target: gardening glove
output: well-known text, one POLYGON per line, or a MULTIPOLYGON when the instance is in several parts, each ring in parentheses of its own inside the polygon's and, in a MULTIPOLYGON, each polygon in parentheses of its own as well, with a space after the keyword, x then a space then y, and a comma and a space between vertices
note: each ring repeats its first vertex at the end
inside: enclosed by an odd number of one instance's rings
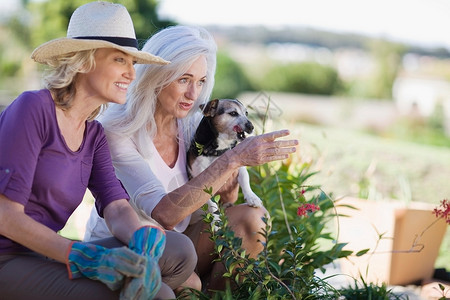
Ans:
POLYGON ((158 262, 159 259, 162 255, 165 248, 165 243, 166 239, 165 232, 161 229, 157 227, 148 226, 144 226, 135 231, 129 243, 129 248, 141 255, 149 256, 153 258, 158 262))
POLYGON ((147 263, 144 277, 140 278, 132 278, 126 282, 121 292, 120 299, 123 300, 143 300, 152 299, 160 289, 161 283, 161 278, 160 269, 158 263, 159 258, 161 257, 165 247, 165 232, 159 228, 150 226, 144 226, 135 231, 129 243, 129 248, 137 253, 147 257, 147 263))
POLYGON ((157 259, 148 256, 147 259, 145 274, 143 277, 133 278, 126 278, 125 283, 120 295, 120 300, 146 300, 153 299, 159 290, 161 286, 161 277, 160 270, 157 259))
POLYGON ((124 282, 125 276, 130 277, 141 277, 145 275, 145 269, 147 262, 145 257, 136 253, 125 247, 109 249, 89 243, 73 242, 70 248, 66 263, 70 279, 85 277, 103 282, 113 291, 122 287, 124 282))

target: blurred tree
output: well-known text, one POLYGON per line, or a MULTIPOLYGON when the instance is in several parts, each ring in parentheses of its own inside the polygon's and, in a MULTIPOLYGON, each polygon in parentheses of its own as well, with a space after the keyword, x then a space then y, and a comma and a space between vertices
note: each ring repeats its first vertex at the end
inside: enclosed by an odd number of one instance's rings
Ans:
POLYGON ((392 87, 402 63, 403 54, 404 54, 406 50, 405 46, 387 41, 382 39, 376 39, 369 42, 371 53, 375 60, 376 70, 370 83, 369 91, 367 96, 379 99, 392 99, 392 87))
MULTIPOLYGON (((3 105, 10 101, 10 96, 16 94, 16 91, 22 88, 24 81, 21 79, 29 74, 29 63, 31 63, 29 56, 30 41, 29 28, 30 13, 24 9, 19 11, 8 15, 1 20, 0 29, 0 87, 2 99, 0 99, 0 104, 3 105)), ((21 0, 22 5, 26 4, 27 0, 21 0)))
POLYGON ((217 69, 215 77, 215 84, 212 95, 212 98, 236 98, 241 92, 246 91, 253 90, 249 80, 239 64, 232 59, 229 55, 222 51, 218 51, 217 58, 217 69))
MULTIPOLYGON (((68 23, 71 15, 76 8, 93 0, 41 0, 37 1, 31 0, 19 0, 23 8, 19 12, 4 19, 0 27, 0 89, 20 91, 29 84, 31 88, 35 88, 38 83, 38 78, 34 71, 45 67, 30 60, 30 53, 37 46, 52 39, 65 37, 68 23)), ((160 20, 157 15, 157 6, 160 0, 108 0, 126 6, 133 20, 138 41, 140 45, 152 34, 157 30, 176 23, 170 21, 160 20)))
POLYGON ((264 90, 268 90, 285 92, 328 95, 336 94, 340 91, 342 84, 337 72, 334 68, 316 63, 312 62, 306 62, 302 63, 298 63, 277 65, 269 69, 259 86, 264 90))
MULTIPOLYGON (((63 0, 49 0, 45 1, 30 2, 27 7, 31 11, 33 16, 31 29, 31 44, 35 46, 52 39, 66 36, 67 26, 71 15, 76 8, 93 0, 73 0, 69 1, 63 0)), ((137 38, 141 44, 152 34, 157 30, 175 24, 174 22, 159 19, 156 12, 158 0, 117 0, 111 2, 119 3, 125 6, 128 10, 133 20, 137 38)))
POLYGON ((6 24, 6 28, 11 32, 14 38, 19 44, 27 49, 31 47, 31 41, 29 23, 30 15, 26 10, 19 15, 17 14, 11 16, 8 20, 6 24))
POLYGON ((153 33, 166 27, 171 25, 175 25, 176 23, 172 21, 168 20, 162 20, 158 18, 157 11, 157 7, 159 4, 159 0, 117 0, 112 2, 120 3, 125 6, 128 10, 133 20, 137 38, 142 42, 145 42, 153 33))

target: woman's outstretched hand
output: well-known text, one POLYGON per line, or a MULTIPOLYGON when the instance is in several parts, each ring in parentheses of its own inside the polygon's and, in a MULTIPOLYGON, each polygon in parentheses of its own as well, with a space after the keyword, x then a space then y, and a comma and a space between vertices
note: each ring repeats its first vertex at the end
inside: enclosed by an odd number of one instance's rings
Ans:
POLYGON ((246 138, 245 140, 240 143, 233 149, 227 152, 230 163, 234 162, 241 166, 255 166, 274 161, 286 159, 293 153, 296 152, 296 147, 298 144, 298 140, 294 139, 286 140, 278 140, 279 138, 287 136, 290 134, 289 130, 280 130, 246 138))

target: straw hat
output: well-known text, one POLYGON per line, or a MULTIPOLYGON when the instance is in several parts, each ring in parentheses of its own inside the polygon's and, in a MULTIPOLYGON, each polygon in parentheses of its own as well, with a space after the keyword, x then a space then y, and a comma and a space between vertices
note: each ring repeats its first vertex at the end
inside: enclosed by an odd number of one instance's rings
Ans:
POLYGON ((114 48, 122 51, 135 57, 137 62, 143 64, 167 64, 169 62, 159 57, 143 51, 139 51, 133 24, 132 20, 127 10, 123 5, 99 1, 89 3, 81 6, 75 10, 70 19, 67 32, 67 37, 52 40, 41 45, 34 50, 31 56, 36 62, 47 64, 60 55, 79 51, 100 48, 114 48))

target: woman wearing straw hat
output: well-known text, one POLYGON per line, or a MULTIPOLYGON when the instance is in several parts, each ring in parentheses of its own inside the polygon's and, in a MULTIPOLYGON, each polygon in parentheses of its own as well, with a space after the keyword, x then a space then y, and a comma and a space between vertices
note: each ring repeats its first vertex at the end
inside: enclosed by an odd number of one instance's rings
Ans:
POLYGON ((101 124, 94 120, 103 106, 109 103, 124 104, 128 85, 135 79, 134 64, 168 64, 165 60, 145 52, 138 51, 132 20, 126 8, 121 5, 104 2, 93 2, 77 8, 71 17, 66 38, 56 39, 39 46, 32 54, 33 60, 53 67, 45 79, 45 89, 23 93, 0 114, 0 299, 7 299, 133 299, 174 298, 173 291, 191 275, 197 261, 191 241, 178 233, 167 233, 155 224, 142 225, 128 201, 129 197, 114 173, 107 142, 101 124), (82 200, 87 187, 92 192, 98 214, 104 218, 114 237, 94 243, 72 241, 57 234, 82 200), (174 239, 183 250, 178 256, 164 257, 163 252, 174 239))

